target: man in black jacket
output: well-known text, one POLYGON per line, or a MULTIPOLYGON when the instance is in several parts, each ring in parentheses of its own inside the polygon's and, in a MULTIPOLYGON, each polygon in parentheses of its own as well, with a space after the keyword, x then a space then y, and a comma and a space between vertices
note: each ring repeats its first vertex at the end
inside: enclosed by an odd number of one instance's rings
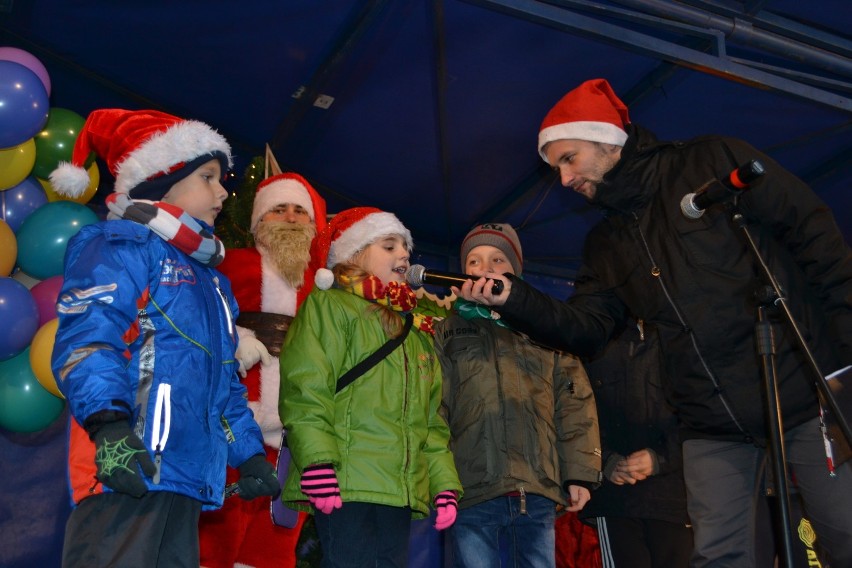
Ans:
MULTIPOLYGON (((539 133, 539 155, 558 171, 563 185, 581 193, 607 215, 588 235, 574 295, 564 303, 548 297, 518 279, 497 276, 506 284, 501 295, 492 294, 490 279, 469 280, 457 293, 466 299, 495 307, 508 324, 543 343, 581 355, 591 355, 603 348, 629 312, 657 327, 660 336, 667 396, 680 421, 689 512, 695 535, 694 566, 754 566, 754 506, 763 487, 767 432, 760 360, 755 350, 756 292, 764 284, 742 234, 722 205, 711 206, 696 220, 681 213, 681 199, 707 182, 723 178, 748 160, 759 159, 766 169, 762 180, 735 201, 769 266, 790 300, 791 310, 822 371, 828 373, 852 364, 852 256, 829 210, 807 185, 744 141, 711 135, 684 141, 659 141, 651 132, 630 122, 627 109, 604 79, 586 81, 568 94, 546 115, 539 133)), ((815 383, 790 330, 779 321, 775 328, 777 348, 776 369, 787 460, 817 537, 838 566, 852 566, 852 470, 847 462, 828 475, 815 383)))
POLYGON ((598 529, 603 568, 687 568, 693 547, 692 531, 687 512, 685 487, 682 474, 681 448, 675 415, 665 399, 661 375, 659 343, 655 329, 631 318, 623 331, 614 338, 600 354, 583 362, 595 395, 601 434, 605 479, 586 506, 578 516, 598 529))

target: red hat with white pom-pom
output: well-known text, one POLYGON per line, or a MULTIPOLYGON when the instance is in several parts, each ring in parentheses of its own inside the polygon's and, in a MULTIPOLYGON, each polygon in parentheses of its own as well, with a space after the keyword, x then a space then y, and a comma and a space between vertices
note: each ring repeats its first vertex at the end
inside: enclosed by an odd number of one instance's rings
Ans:
POLYGON ((258 185, 254 199, 251 220, 251 232, 255 231, 259 222, 264 215, 277 206, 287 203, 298 205, 305 209, 314 223, 318 233, 322 231, 326 224, 326 204, 324 200, 304 177, 296 173, 286 172, 267 178, 258 185))
POLYGON ((585 82, 567 93, 548 113, 543 120, 538 137, 538 151, 542 158, 547 161, 543 148, 552 141, 569 139, 590 141, 623 146, 628 138, 625 128, 630 122, 627 107, 616 95, 606 79, 593 79, 585 82))
POLYGON ((155 110, 100 109, 90 113, 76 140, 70 163, 62 162, 50 175, 50 183, 57 193, 70 197, 77 197, 83 194, 90 182, 86 169, 91 163, 93 153, 105 161, 109 170, 115 178, 114 192, 127 194, 134 199, 159 200, 178 182, 204 163, 215 158, 221 162, 223 173, 232 167, 231 151, 226 139, 205 123, 184 119, 155 110))
POLYGON ((413 250, 413 240, 409 231, 395 215, 373 207, 356 207, 338 213, 329 221, 324 231, 318 234, 314 241, 315 247, 311 255, 325 260, 326 268, 317 270, 314 284, 321 289, 329 289, 333 283, 333 274, 330 269, 337 265, 350 259, 357 253, 379 239, 391 235, 400 235, 404 240, 408 249, 413 250))

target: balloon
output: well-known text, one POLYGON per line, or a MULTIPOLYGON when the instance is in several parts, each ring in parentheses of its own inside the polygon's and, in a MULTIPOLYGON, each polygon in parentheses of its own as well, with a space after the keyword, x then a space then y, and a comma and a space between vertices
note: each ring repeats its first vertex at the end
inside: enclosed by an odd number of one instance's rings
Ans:
POLYGON ((47 197, 42 187, 34 176, 29 176, 16 186, 0 192, 0 216, 16 234, 26 217, 48 202, 47 197))
POLYGON ((13 268, 14 268, 17 255, 17 243, 14 232, 5 221, 0 220, 0 277, 6 277, 10 275, 13 268))
POLYGON ((39 282, 29 289, 36 303, 39 315, 38 320, 39 328, 49 321, 57 317, 55 306, 64 280, 63 276, 57 275, 45 279, 39 282))
POLYGON ((28 347, 24 352, 10 359, 0 362, 0 426, 13 432, 35 432, 46 428, 61 414, 65 404, 64 400, 53 395, 41 386, 30 365, 28 347))
POLYGON ((72 111, 61 108, 51 108, 47 122, 43 129, 35 136, 36 152, 36 158, 33 173, 38 177, 47 179, 52 171, 57 167, 60 161, 71 162, 75 142, 85 122, 84 118, 72 111))
POLYGON ((43 279, 62 274, 66 248, 69 240, 84 226, 99 221, 97 215, 86 206, 66 201, 59 201, 45 204, 26 218, 17 233, 18 247, 18 264, 21 270, 38 279, 43 279))
POLYGON ((30 53, 18 48, 8 46, 6 47, 0 47, 0 60, 6 60, 15 62, 20 64, 27 68, 37 75, 45 88, 48 97, 51 92, 51 81, 48 72, 40 60, 30 53))
POLYGON ((5 190, 18 184, 26 178, 32 170, 35 162, 35 143, 34 139, 30 139, 20 144, 0 150, 0 190, 5 190))
POLYGON ((29 290, 22 284, 11 278, 3 277, 0 280, 0 333, 0 361, 16 356, 29 345, 38 328, 38 311, 36 303, 29 290))
POLYGON ((55 338, 58 327, 58 318, 54 318, 42 326, 36 333, 31 343, 29 354, 29 360, 33 373, 40 384, 49 392, 57 397, 64 398, 57 385, 51 366, 51 357, 55 341, 55 338))
POLYGON ((22 65, 12 61, 0 60, 0 148, 6 148, 20 144, 33 137, 44 127, 48 120, 49 104, 48 96, 44 86, 36 74, 22 65))
POLYGON ((88 203, 97 191, 100 180, 99 167, 93 162, 87 171, 90 182, 83 194, 75 198, 69 197, 56 193, 49 181, 41 178, 37 178, 45 191, 49 202, 64 200, 82 204, 88 203))

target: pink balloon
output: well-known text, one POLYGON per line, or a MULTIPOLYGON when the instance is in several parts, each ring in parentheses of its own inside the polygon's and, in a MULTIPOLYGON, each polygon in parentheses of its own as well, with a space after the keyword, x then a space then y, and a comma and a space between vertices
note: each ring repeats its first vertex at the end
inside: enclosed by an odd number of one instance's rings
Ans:
POLYGON ((39 320, 38 327, 57 317, 55 307, 58 297, 59 292, 63 283, 63 275, 55 275, 47 278, 41 281, 30 289, 30 291, 36 302, 39 320))
POLYGON ((18 63, 29 69, 38 76, 44 86, 48 96, 51 94, 51 83, 49 75, 45 67, 40 60, 28 52, 18 48, 8 47, 0 47, 0 60, 5 60, 18 63))

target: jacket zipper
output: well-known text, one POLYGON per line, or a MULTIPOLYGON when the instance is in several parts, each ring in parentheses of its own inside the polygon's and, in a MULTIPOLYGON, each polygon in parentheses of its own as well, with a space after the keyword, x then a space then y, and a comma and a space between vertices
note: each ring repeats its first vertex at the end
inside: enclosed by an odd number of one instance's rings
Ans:
POLYGON ((153 420, 153 425, 151 442, 151 446, 155 453, 154 459, 155 471, 153 478, 153 484, 159 484, 161 471, 162 453, 165 448, 170 432, 171 412, 170 397, 171 385, 166 383, 161 383, 158 387, 157 394, 157 398, 153 420))
POLYGON ((661 270, 655 261, 640 224, 638 217, 635 212, 632 214, 636 223, 636 227, 641 240, 652 266, 650 274, 658 281, 665 296, 669 304, 673 309, 683 329, 688 332, 693 348, 701 364, 708 376, 711 380, 719 397, 729 416, 741 433, 747 436, 749 435, 737 419, 732 409, 722 391, 721 386, 717 379, 709 367, 698 346, 693 330, 687 325, 681 312, 672 297, 661 275, 661 270))
MULTIPOLYGON (((404 341, 401 346, 403 354, 404 370, 403 411, 403 424, 407 420, 408 408, 409 368, 409 361, 404 341)), ((405 458, 404 471, 407 477, 410 464, 410 451, 409 444, 406 440, 405 447, 405 458)), ((407 491, 407 498, 410 506, 412 501, 410 491, 407 491)))

